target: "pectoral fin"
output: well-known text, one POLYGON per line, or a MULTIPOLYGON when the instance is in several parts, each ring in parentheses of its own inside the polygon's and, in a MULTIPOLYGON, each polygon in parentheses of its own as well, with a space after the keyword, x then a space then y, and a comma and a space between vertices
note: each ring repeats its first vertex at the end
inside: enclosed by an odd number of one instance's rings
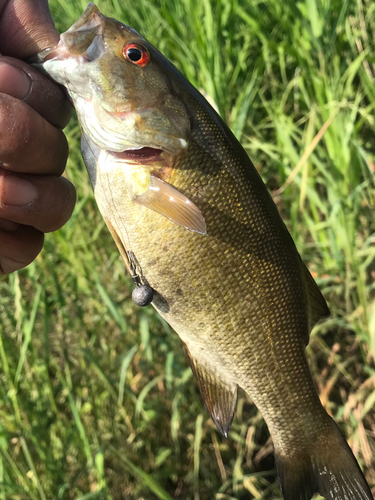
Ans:
POLYGON ((178 190, 171 185, 154 176, 151 175, 149 185, 145 192, 135 197, 135 201, 156 212, 166 217, 175 223, 195 232, 206 235, 206 225, 202 214, 196 205, 178 190))
POLYGON ((221 433, 227 437, 233 418, 237 399, 237 384, 227 380, 217 371, 206 365, 200 364, 191 354, 186 344, 184 343, 185 350, 192 370, 197 381, 201 393, 212 419, 221 433))

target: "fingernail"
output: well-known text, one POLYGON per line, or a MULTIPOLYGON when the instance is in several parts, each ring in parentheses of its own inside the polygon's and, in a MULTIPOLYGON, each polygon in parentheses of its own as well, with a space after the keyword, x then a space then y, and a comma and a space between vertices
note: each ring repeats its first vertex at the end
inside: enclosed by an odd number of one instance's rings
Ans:
POLYGON ((31 203, 36 199, 37 193, 36 189, 34 185, 22 178, 9 175, 4 178, 3 195, 3 204, 10 206, 20 206, 27 205, 31 203))
POLYGON ((29 95, 31 88, 32 83, 30 77, 23 71, 9 64, 5 63, 0 63, 0 92, 4 93, 16 98, 23 100, 29 95))

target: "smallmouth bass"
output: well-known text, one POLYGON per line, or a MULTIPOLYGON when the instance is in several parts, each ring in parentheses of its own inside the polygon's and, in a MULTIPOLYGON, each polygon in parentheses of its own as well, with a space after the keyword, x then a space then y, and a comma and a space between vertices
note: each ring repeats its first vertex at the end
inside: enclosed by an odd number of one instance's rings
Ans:
POLYGON ((226 436, 234 415, 238 385, 246 391, 262 413, 273 439, 277 469, 285 500, 310 499, 316 491, 330 500, 372 500, 371 492, 350 449, 335 423, 322 407, 310 373, 305 352, 312 326, 330 313, 325 301, 301 258, 263 182, 244 150, 219 116, 177 69, 144 38, 126 25, 103 15, 91 2, 84 13, 68 31, 62 34, 60 44, 39 53, 34 63, 66 88, 75 106, 82 129, 81 149, 98 205, 128 270, 145 290, 152 289, 152 304, 180 336, 207 408, 218 429, 226 436))

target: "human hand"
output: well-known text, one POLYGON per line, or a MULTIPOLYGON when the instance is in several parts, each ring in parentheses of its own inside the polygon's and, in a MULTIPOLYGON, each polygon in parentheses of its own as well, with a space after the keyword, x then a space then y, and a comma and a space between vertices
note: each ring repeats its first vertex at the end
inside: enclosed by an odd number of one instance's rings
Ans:
POLYGON ((55 45, 59 39, 50 14, 47 0, 0 0, 0 87, 0 274, 7 274, 24 267, 34 260, 43 247, 44 233, 59 229, 69 218, 73 210, 76 198, 74 186, 61 175, 65 167, 68 154, 67 141, 61 129, 69 122, 71 107, 62 89, 20 59, 26 59, 44 48, 55 45))

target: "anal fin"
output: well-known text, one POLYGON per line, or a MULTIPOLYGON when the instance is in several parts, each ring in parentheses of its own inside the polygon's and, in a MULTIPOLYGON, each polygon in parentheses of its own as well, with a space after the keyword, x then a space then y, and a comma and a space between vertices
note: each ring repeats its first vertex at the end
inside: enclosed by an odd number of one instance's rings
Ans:
POLYGON ((201 393, 211 417, 220 432, 227 438, 233 418, 237 400, 237 384, 225 379, 221 373, 206 364, 199 363, 191 354, 186 344, 184 343, 185 350, 192 370, 198 384, 201 393))
MULTIPOLYGON (((305 287, 307 296, 308 306, 309 329, 311 330, 316 323, 330 315, 330 312, 325 300, 315 281, 311 275, 307 267, 302 262, 303 270, 305 287)), ((307 341, 308 344, 308 338, 307 341)))

